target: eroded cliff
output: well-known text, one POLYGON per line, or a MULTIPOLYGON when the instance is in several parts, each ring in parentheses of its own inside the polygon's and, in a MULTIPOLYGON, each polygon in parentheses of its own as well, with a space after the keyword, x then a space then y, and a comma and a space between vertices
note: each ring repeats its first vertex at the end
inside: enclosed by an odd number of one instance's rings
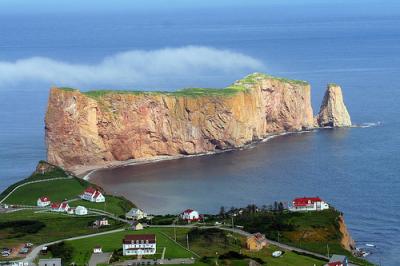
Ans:
POLYGON ((163 155, 195 154, 224 149, 240 147, 250 142, 260 140, 271 134, 282 132, 310 129, 315 126, 311 104, 309 84, 305 82, 276 78, 264 74, 257 73, 250 75, 226 88, 218 90, 208 89, 188 89, 175 92, 96 91, 83 93, 75 89, 51 88, 45 122, 46 126, 46 139, 49 162, 71 170, 76 166, 105 164, 109 162, 163 155))

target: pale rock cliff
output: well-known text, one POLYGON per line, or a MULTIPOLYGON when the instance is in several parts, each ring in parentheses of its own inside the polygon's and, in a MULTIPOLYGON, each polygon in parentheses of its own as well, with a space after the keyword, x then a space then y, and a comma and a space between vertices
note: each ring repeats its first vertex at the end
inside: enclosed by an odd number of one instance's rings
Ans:
POLYGON ((48 162, 73 171, 75 167, 102 164, 106 165, 112 162, 166 155, 196 154, 231 148, 237 148, 254 141, 260 140, 271 134, 310 129, 314 127, 314 121, 310 95, 309 83, 272 77, 264 74, 254 73, 222 90, 202 89, 188 89, 175 92, 94 91, 83 93, 75 89, 51 88, 45 121, 46 129, 46 138, 48 162))
POLYGON ((343 100, 342 90, 341 87, 335 84, 329 84, 326 92, 318 115, 316 119, 318 126, 323 127, 329 126, 332 127, 342 127, 351 126, 351 119, 343 100))

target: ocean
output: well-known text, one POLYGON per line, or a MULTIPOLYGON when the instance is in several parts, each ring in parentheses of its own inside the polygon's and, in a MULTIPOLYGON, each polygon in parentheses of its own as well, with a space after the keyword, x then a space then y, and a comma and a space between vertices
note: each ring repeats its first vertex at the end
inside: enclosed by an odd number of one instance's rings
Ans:
MULTIPOLYGON (((220 207, 241 206, 253 203, 261 205, 278 201, 288 201, 297 196, 320 196, 345 214, 345 220, 353 237, 361 246, 365 243, 374 243, 377 247, 368 258, 383 265, 396 265, 400 258, 400 185, 398 181, 400 170, 399 100, 400 96, 400 10, 394 10, 390 13, 354 11, 324 13, 324 8, 307 8, 300 5, 290 11, 284 6, 277 5, 272 7, 237 9, 222 8, 210 9, 205 8, 171 11, 122 12, 117 14, 1 15, 0 22, 0 190, 30 174, 39 160, 46 158, 44 135, 44 117, 49 89, 54 83, 41 80, 32 80, 13 82, 2 82, 1 78, 8 75, 1 64, 38 56, 75 64, 95 64, 105 57, 130 50, 152 51, 157 49, 183 47, 191 45, 231 51, 255 58, 264 64, 262 71, 275 75, 310 81, 312 87, 313 109, 317 113, 327 83, 334 82, 342 86, 346 105, 354 123, 363 127, 318 130, 299 134, 282 135, 242 150, 156 163, 103 170, 94 174, 91 179, 111 193, 122 194, 150 212, 159 213, 177 212, 189 207, 204 212, 217 212, 220 207)), ((222 87, 248 74, 247 69, 239 69, 234 72, 208 72, 201 76, 177 75, 170 78, 155 76, 156 82, 120 83, 117 87, 136 87, 165 90, 189 86, 222 87)), ((87 83, 84 89, 100 86, 112 86, 112 80, 105 84, 87 83)))

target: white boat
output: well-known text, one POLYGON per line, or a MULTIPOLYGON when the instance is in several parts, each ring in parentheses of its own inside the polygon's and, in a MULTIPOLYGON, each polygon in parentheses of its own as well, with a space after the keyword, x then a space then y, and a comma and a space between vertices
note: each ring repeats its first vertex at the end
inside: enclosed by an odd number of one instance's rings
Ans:
POLYGON ((272 254, 272 256, 276 258, 281 256, 282 255, 282 251, 274 251, 272 254))
POLYGON ((370 247, 376 247, 374 246, 376 245, 372 244, 367 243, 367 244, 364 245, 370 247))

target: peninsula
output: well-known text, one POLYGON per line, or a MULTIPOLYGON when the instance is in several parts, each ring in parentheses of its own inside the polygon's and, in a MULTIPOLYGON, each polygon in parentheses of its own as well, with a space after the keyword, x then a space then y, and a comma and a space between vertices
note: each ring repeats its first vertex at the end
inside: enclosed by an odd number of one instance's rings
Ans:
POLYGON ((329 84, 318 115, 314 118, 311 103, 310 86, 307 82, 274 77, 259 73, 253 73, 223 89, 192 88, 171 92, 117 91, 105 90, 82 92, 76 89, 66 88, 51 88, 45 122, 48 162, 72 171, 84 166, 99 165, 107 166, 113 163, 134 159, 153 158, 159 156, 168 156, 191 155, 237 148, 241 147, 252 142, 259 141, 271 135, 287 132, 294 132, 321 127, 342 127, 351 125, 350 117, 344 104, 341 88, 335 84, 329 84))

